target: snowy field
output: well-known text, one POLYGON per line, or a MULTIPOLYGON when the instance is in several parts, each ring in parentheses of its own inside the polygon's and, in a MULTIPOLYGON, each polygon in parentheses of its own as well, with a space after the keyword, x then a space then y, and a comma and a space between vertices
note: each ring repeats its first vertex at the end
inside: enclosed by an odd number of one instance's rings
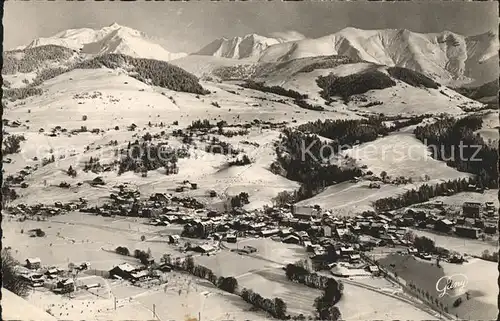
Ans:
POLYGON ((46 221, 29 221, 19 222, 12 220, 4 219, 2 223, 4 234, 3 244, 12 247, 14 257, 23 263, 28 258, 39 257, 44 265, 66 268, 69 263, 79 264, 83 262, 90 262, 93 268, 99 270, 108 270, 123 262, 138 263, 136 259, 119 255, 114 253, 115 248, 119 246, 126 246, 132 253, 135 249, 146 250, 151 248, 152 256, 159 258, 165 253, 180 254, 175 247, 169 245, 167 235, 172 234, 178 234, 182 228, 170 227, 157 227, 143 224, 127 218, 109 218, 79 213, 70 213, 63 216, 56 216, 46 221), (44 238, 29 237, 28 229, 40 228, 47 234, 44 238), (142 234, 146 237, 145 242, 140 241, 142 234))

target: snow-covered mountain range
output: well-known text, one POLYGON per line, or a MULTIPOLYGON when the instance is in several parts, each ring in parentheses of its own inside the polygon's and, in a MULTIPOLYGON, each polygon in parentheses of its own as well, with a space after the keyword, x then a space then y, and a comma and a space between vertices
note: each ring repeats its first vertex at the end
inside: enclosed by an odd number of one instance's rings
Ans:
POLYGON ((255 34, 250 34, 243 37, 223 38, 218 39, 212 42, 194 54, 197 55, 205 55, 225 58, 258 60, 263 52, 269 47, 284 42, 280 39, 272 38, 262 36, 255 34))
POLYGON ((56 45, 73 49, 78 50, 83 54, 95 55, 108 54, 125 54, 133 57, 163 60, 167 61, 183 57, 187 55, 186 53, 172 53, 168 51, 145 34, 139 31, 115 23, 101 29, 79 28, 81 29, 70 29, 56 34, 50 37, 36 39, 26 46, 17 48, 18 49, 25 49, 48 45, 56 45))
POLYGON ((336 55, 346 56, 350 58, 384 65, 404 67, 420 72, 444 83, 455 81, 466 83, 483 83, 498 78, 498 53, 499 45, 498 36, 494 31, 472 36, 464 36, 448 31, 437 33, 422 34, 403 29, 364 30, 355 28, 345 28, 339 32, 315 39, 304 39, 286 42, 273 38, 264 37, 253 34, 248 36, 229 39, 224 38, 216 40, 195 54, 237 59, 248 58, 257 59, 261 62, 283 62, 301 58, 336 55))
MULTIPOLYGON (((426 75, 441 83, 455 87, 469 84, 476 86, 496 80, 499 72, 498 63, 499 40, 496 32, 488 32, 473 36, 466 36, 447 31, 425 34, 402 29, 365 30, 350 27, 335 33, 314 39, 305 38, 291 41, 278 37, 267 37, 255 34, 238 37, 217 39, 191 55, 199 57, 205 56, 223 60, 222 65, 281 63, 293 60, 336 55, 345 56, 354 61, 361 61, 390 66, 405 67, 426 75)), ((172 53, 157 43, 154 39, 139 31, 115 23, 109 26, 99 29, 82 28, 65 30, 50 37, 36 39, 26 46, 17 49, 26 49, 49 45, 54 45, 70 48, 80 53, 82 57, 106 54, 122 54, 134 57, 168 61, 186 57, 187 53, 172 53)), ((212 65, 218 62, 211 61, 212 65)))

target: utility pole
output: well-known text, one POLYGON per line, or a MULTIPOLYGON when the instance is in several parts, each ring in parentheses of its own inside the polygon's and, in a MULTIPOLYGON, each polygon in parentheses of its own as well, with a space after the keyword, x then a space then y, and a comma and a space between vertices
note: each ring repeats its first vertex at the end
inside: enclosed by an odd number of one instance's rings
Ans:
POLYGON ((199 315, 198 321, 201 321, 201 312, 200 310, 199 315))
POLYGON ((153 304, 153 318, 157 317, 156 316, 155 309, 155 304, 153 304))
POLYGON ((117 304, 117 300, 115 296, 114 297, 114 310, 116 310, 117 304))

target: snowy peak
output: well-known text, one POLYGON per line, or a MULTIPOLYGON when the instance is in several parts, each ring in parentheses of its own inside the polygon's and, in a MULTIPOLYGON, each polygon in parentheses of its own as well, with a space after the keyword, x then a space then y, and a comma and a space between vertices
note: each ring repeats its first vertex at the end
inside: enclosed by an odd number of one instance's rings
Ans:
POLYGON ((475 80, 486 82, 496 78, 498 73, 498 38, 494 32, 488 32, 476 36, 468 37, 448 31, 437 33, 422 34, 402 29, 364 30, 350 27, 340 30, 339 32, 315 39, 306 39, 285 43, 281 43, 270 46, 261 54, 259 62, 281 62, 295 59, 321 56, 340 55, 353 59, 391 66, 405 67, 425 74, 444 83, 459 81, 468 82, 475 80))
POLYGON ((255 34, 250 34, 243 37, 225 38, 217 39, 194 54, 195 55, 202 55, 236 59, 243 59, 258 60, 262 52, 271 46, 282 42, 278 39, 266 37, 255 34))
POLYGON ((24 48, 32 48, 47 45, 56 45, 80 51, 81 53, 90 55, 115 54, 125 54, 133 57, 155 59, 168 61, 186 56, 188 54, 182 53, 171 53, 155 42, 144 33, 115 23, 99 29, 82 28, 78 29, 71 29, 60 32, 51 37, 36 39, 24 48))

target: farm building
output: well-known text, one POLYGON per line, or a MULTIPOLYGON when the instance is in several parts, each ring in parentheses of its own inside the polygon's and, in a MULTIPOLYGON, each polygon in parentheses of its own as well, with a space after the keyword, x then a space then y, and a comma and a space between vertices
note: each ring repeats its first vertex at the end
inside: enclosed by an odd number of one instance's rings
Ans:
POLYGON ((323 226, 323 233, 325 237, 331 237, 332 235, 332 228, 330 226, 326 225, 327 226, 323 226))
POLYGON ((169 235, 169 243, 172 244, 177 244, 179 242, 180 238, 180 236, 178 235, 169 235))
POLYGON ((453 224, 450 220, 446 219, 442 219, 437 221, 434 226, 434 229, 438 231, 447 233, 451 231, 453 226, 453 224))
POLYGON ((206 244, 201 244, 203 245, 199 245, 193 248, 193 251, 201 253, 209 253, 215 251, 215 248, 213 246, 206 244))
POLYGON ((40 237, 45 236, 45 232, 42 231, 42 229, 38 228, 34 229, 32 229, 28 231, 28 232, 31 238, 32 237, 40 237))
POLYGON ((264 237, 268 237, 276 235, 279 233, 279 229, 265 229, 267 230, 262 230, 260 233, 261 236, 264 237))
POLYGON ((354 249, 351 247, 341 247, 340 252, 341 255, 344 256, 348 256, 352 254, 354 254, 354 249))
POLYGON ((293 235, 297 236, 301 241, 304 241, 309 240, 309 236, 307 232, 305 231, 298 231, 293 234, 293 235))
POLYGON ((41 262, 40 258, 30 258, 26 259, 26 267, 30 269, 39 269, 41 266, 41 262))
POLYGON ((466 217, 475 218, 479 218, 480 216, 481 207, 481 203, 473 202, 464 202, 463 204, 462 211, 464 216, 466 217))
POLYGON ((480 236, 479 235, 480 229, 472 227, 462 226, 456 226, 455 229, 455 234, 459 236, 464 237, 476 239, 480 236))
POLYGON ((298 206, 294 205, 292 208, 292 215, 297 218, 302 219, 306 219, 306 220, 317 217, 319 216, 319 212, 313 207, 305 206, 298 206))
POLYGON ((299 244, 300 242, 300 238, 294 235, 289 235, 284 238, 283 238, 282 242, 284 243, 291 244, 299 244))
POLYGON ((232 233, 228 234, 227 233, 225 240, 226 238, 226 242, 232 243, 236 243, 237 242, 237 238, 236 234, 232 233))
POLYGON ((484 229, 484 232, 488 234, 496 234, 497 230, 497 227, 494 225, 486 225, 484 229))
POLYGON ((117 277, 123 279, 129 280, 133 279, 132 274, 134 272, 138 269, 127 263, 123 263, 115 267, 109 271, 110 277, 117 277))
POLYGON ((59 281, 58 281, 54 290, 53 291, 53 292, 62 294, 74 292, 75 290, 75 285, 73 280, 71 279, 64 279, 59 281))
POLYGON ((361 256, 358 254, 353 254, 349 255, 349 262, 352 263, 359 263, 361 260, 361 256))

